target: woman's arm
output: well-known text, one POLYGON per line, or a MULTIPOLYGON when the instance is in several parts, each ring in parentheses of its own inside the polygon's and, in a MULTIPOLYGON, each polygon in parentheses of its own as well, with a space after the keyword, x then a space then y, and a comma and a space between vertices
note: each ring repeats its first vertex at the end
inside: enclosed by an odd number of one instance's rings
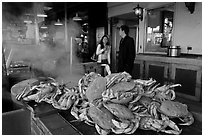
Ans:
POLYGON ((109 47, 108 53, 107 57, 108 55, 107 60, 108 58, 108 64, 110 64, 111 60, 110 60, 111 48, 109 47))
POLYGON ((104 53, 104 49, 101 49, 101 44, 98 44, 96 52, 96 55, 98 55, 102 53, 103 51, 104 53))

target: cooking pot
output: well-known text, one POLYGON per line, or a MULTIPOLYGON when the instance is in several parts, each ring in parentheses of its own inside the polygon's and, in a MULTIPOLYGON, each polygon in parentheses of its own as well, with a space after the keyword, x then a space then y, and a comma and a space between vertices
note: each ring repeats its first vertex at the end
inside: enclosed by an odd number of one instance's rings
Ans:
POLYGON ((181 49, 180 46, 169 46, 167 50, 167 56, 172 57, 176 57, 180 56, 181 49))

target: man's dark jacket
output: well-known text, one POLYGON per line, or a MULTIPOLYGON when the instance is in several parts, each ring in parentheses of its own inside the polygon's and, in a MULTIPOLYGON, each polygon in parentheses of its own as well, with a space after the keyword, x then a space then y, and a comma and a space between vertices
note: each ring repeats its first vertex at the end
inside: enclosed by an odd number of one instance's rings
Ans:
POLYGON ((121 39, 120 42, 119 49, 118 68, 118 72, 123 72, 125 71, 129 73, 130 74, 132 74, 133 64, 134 66, 135 52, 135 46, 133 38, 129 37, 130 36, 125 36, 125 38, 121 39))

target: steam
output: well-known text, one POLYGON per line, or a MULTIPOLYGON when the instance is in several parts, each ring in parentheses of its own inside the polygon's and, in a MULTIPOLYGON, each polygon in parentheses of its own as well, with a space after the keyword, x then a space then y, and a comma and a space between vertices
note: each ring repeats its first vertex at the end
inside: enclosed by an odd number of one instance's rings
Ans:
MULTIPOLYGON (((75 22, 71 19, 67 19, 66 26, 67 24, 67 30, 65 30, 65 22, 63 21, 64 22, 64 26, 49 26, 49 35, 53 37, 54 45, 45 43, 40 43, 37 45, 21 43, 14 40, 14 38, 9 39, 8 34, 9 32, 6 24, 8 24, 11 22, 7 19, 11 17, 14 21, 17 18, 9 13, 6 13, 6 16, 10 16, 5 19, 4 17, 2 21, 4 31, 3 35, 3 38, 6 44, 3 44, 4 48, 8 49, 13 51, 12 60, 13 62, 18 61, 25 61, 30 63, 33 69, 39 70, 53 77, 58 81, 61 83, 69 83, 76 84, 80 78, 81 78, 84 73, 84 70, 82 65, 79 61, 76 55, 77 44, 75 40, 76 37, 80 35, 81 31, 81 26, 76 22, 75 22), (64 32, 67 31, 67 33, 64 32), (67 39, 64 38, 67 37, 67 39)), ((21 17, 19 18, 22 21, 21 17)))

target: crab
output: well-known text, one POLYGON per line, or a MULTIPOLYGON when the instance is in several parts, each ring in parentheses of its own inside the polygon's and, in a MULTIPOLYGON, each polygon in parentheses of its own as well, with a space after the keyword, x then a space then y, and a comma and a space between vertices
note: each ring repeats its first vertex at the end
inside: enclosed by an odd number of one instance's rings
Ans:
POLYGON ((117 134, 121 134, 123 133, 127 134, 131 134, 135 132, 139 126, 139 122, 140 118, 139 116, 135 116, 125 105, 112 103, 104 103, 103 106, 110 111, 113 115, 117 117, 117 121, 116 119, 112 119, 112 121, 117 128, 115 130, 113 127, 112 131, 117 134))
POLYGON ((194 121, 193 115, 188 110, 188 108, 186 104, 182 104, 182 103, 169 100, 168 100, 161 102, 154 100, 151 98, 143 96, 138 102, 133 105, 131 104, 129 104, 128 108, 134 112, 134 113, 138 113, 138 115, 143 116, 151 116, 157 119, 159 119, 159 114, 163 114, 169 117, 170 118, 179 118, 183 123, 178 124, 181 125, 191 125, 194 121))
POLYGON ((79 95, 79 93, 77 89, 73 87, 69 89, 65 87, 63 91, 63 93, 56 95, 52 98, 52 106, 57 109, 64 110, 68 110, 73 104, 77 99, 79 95), (58 98, 57 100, 58 96, 60 96, 59 99, 58 98))
POLYGON ((110 88, 106 90, 102 93, 103 100, 106 101, 110 101, 114 103, 125 104, 132 100, 134 94, 130 91, 135 87, 135 84, 133 82, 129 82, 123 81, 121 82, 116 84, 110 88))
POLYGON ((99 134, 105 135, 110 133, 111 132, 115 133, 116 134, 121 134, 123 133, 128 134, 132 134, 138 128, 139 124, 139 119, 133 119, 134 122, 130 122, 130 120, 124 119, 119 118, 116 116, 104 106, 96 106, 84 100, 80 100, 79 102, 75 103, 74 102, 74 107, 72 107, 71 113, 77 120, 82 121, 83 121, 89 125, 94 126, 99 134))
POLYGON ((174 100, 175 98, 175 93, 173 89, 174 88, 180 86, 181 86, 181 84, 177 84, 167 85, 168 84, 158 87, 160 85, 158 82, 156 85, 156 80, 154 80, 151 78, 148 80, 142 80, 140 79, 134 80, 135 83, 141 85, 143 89, 144 90, 141 90, 139 94, 142 96, 145 96, 153 98, 156 100, 162 101, 167 100, 174 100))
POLYGON ((55 93, 56 89, 56 84, 50 83, 46 83, 40 82, 40 84, 38 85, 36 85, 32 87, 25 93, 18 96, 17 98, 20 99, 20 96, 24 101, 28 101, 35 100, 35 102, 40 103, 42 101, 44 101, 51 96, 54 96, 56 92, 55 93))
POLYGON ((97 79, 96 77, 92 83, 91 83, 87 89, 85 94, 89 102, 95 104, 96 106, 98 102, 99 102, 99 104, 102 99, 102 94, 104 90, 105 92, 106 88, 106 79, 103 77, 97 77, 97 79))
POLYGON ((155 94, 153 98, 160 101, 169 100, 174 100, 176 96, 175 97, 175 93, 173 89, 174 88, 182 85, 180 84, 174 84, 172 85, 165 85, 158 87, 154 89, 155 94))
MULTIPOLYGON (((115 103, 112 104, 102 100, 102 91, 106 90, 106 81, 107 80, 102 77, 97 77, 89 86, 85 92, 85 94, 86 98, 82 98, 81 96, 75 101, 73 107, 72 105, 71 113, 77 120, 84 121, 88 124, 90 125, 94 125, 96 129, 99 134, 108 134, 112 132, 116 134, 121 134, 123 133, 128 134, 132 134, 138 128, 139 124, 139 117, 135 118, 134 116, 129 109, 122 106, 116 105, 115 104, 115 103), (126 115, 128 116, 115 115, 115 114, 112 110, 115 108, 113 107, 117 107, 119 112, 125 113, 129 113, 131 116, 126 115), (125 108, 123 109, 121 111, 121 108, 125 108)), ((130 88, 126 87, 127 91, 128 90, 133 88, 130 88)), ((116 86, 115 89, 117 88, 116 86)))
POLYGON ((93 123, 97 124, 95 125, 96 129, 99 134, 106 134, 110 133, 111 129, 114 128, 114 124, 112 122, 113 116, 107 109, 103 107, 100 108, 94 106, 90 107, 88 111, 88 115, 93 121, 93 123))
POLYGON ((183 103, 168 100, 161 102, 156 101, 149 99, 151 98, 146 97, 142 97, 139 101, 141 104, 147 108, 151 116, 152 116, 158 119, 158 112, 167 116, 171 118, 179 118, 183 123, 178 124, 181 125, 191 125, 194 121, 193 115, 188 110, 188 108, 186 104, 181 104, 183 103))
POLYGON ((113 73, 104 77, 100 75, 96 75, 93 73, 87 75, 78 81, 79 93, 76 100, 74 102, 71 110, 71 114, 78 120, 83 121, 88 124, 94 126, 99 134, 108 134, 112 132, 116 134, 132 134, 139 128, 146 130, 153 130, 159 132, 164 132, 170 134, 180 134, 182 130, 181 131, 175 123, 169 119, 177 117, 187 123, 183 123, 179 125, 189 125, 193 123, 194 119, 190 112, 188 112, 186 105, 178 102, 174 102, 175 96, 174 87, 181 86, 180 84, 168 85, 164 85, 159 87, 159 83, 152 79, 146 80, 136 79, 138 80, 132 80, 130 75, 125 72, 121 73, 113 73), (168 126, 172 129, 167 129, 168 126))
POLYGON ((178 125, 190 125, 194 122, 194 118, 192 114, 188 110, 188 106, 185 104, 179 102, 171 101, 163 101, 160 106, 159 109, 160 112, 171 118, 177 118, 177 117, 182 121, 185 123, 181 123, 178 125))
POLYGON ((145 80, 139 79, 134 80, 134 81, 136 84, 140 84, 144 86, 149 86, 157 82, 155 81, 157 80, 155 80, 151 78, 149 80, 145 80))
POLYGON ((151 78, 148 80, 137 79, 132 81, 136 84, 134 85, 136 85, 134 91, 136 91, 138 93, 138 97, 134 102, 138 101, 140 98, 141 97, 143 96, 152 97, 155 95, 154 90, 158 84, 155 86, 156 80, 155 80, 151 78), (152 87, 153 86, 155 87, 152 87))
POLYGON ((109 75, 108 75, 105 77, 107 81, 106 87, 107 89, 113 86, 113 85, 122 81, 127 81, 131 80, 132 76, 128 73, 127 72, 124 72, 120 73, 113 73, 109 75))
POLYGON ((139 102, 133 102, 135 103, 130 102, 128 106, 128 107, 133 113, 143 117, 144 116, 152 116, 156 118, 158 118, 157 112, 156 110, 156 106, 152 105, 152 104, 156 102, 154 101, 149 97, 143 96, 137 101, 139 102))
POLYGON ((92 82, 93 82, 95 78, 100 77, 101 77, 101 75, 97 73, 93 72, 88 73, 90 74, 85 74, 78 82, 78 84, 79 92, 82 98, 85 98, 85 94, 87 89, 92 82))
POLYGON ((46 81, 38 81, 34 83, 31 87, 25 87, 30 89, 24 89, 22 93, 17 95, 16 97, 19 101, 21 99, 24 101, 29 101, 33 100, 37 103, 39 103, 43 101, 49 103, 47 104, 51 104, 54 108, 58 109, 65 110, 69 109, 78 96, 79 92, 76 87, 68 88, 63 85, 59 85, 53 78, 50 78, 46 81))
POLYGON ((50 77, 45 78, 43 77, 39 77, 41 78, 34 80, 36 81, 31 84, 26 86, 25 86, 23 90, 18 95, 17 93, 16 98, 17 100, 21 100, 21 99, 26 101, 35 100, 36 102, 40 102, 44 100, 44 99, 51 94, 49 93, 53 93, 53 91, 55 91, 58 84, 55 80, 56 79, 54 79, 50 77))
POLYGON ((170 134, 175 134, 177 135, 181 133, 182 132, 174 122, 168 119, 168 117, 167 117, 163 115, 162 114, 162 118, 161 120, 154 118, 150 116, 141 117, 139 124, 139 128, 145 130, 151 130, 159 132, 164 132, 170 134), (172 128, 168 130, 165 128, 169 127, 172 128))

